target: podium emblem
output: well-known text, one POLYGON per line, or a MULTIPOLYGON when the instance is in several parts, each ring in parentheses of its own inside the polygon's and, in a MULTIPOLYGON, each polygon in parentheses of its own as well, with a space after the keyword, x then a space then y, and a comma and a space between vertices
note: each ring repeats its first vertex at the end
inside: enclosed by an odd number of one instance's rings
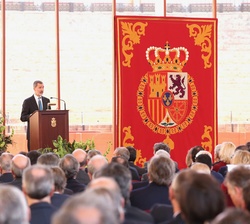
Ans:
POLYGON ((57 126, 56 119, 53 117, 51 120, 51 127, 56 127, 57 126))

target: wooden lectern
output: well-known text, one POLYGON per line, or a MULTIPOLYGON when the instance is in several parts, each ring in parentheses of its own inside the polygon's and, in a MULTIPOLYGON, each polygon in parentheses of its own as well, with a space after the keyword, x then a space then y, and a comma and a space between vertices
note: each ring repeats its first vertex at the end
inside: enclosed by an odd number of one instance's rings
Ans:
POLYGON ((37 149, 50 147, 51 149, 55 148, 52 141, 58 139, 56 138, 60 135, 63 139, 69 140, 69 131, 68 114, 68 110, 49 110, 45 111, 37 111, 32 114, 29 121, 30 123, 30 150, 37 150, 37 149))

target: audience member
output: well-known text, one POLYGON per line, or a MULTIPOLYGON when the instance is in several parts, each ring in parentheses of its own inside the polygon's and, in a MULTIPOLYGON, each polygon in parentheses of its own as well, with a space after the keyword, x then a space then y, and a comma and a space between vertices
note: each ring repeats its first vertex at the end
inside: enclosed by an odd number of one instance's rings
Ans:
POLYGON ((213 170, 217 172, 218 172, 221 167, 224 166, 225 166, 230 163, 231 158, 235 151, 236 146, 231 142, 223 142, 220 149, 219 154, 220 161, 216 162, 213 166, 213 170))
POLYGON ((97 171, 103 167, 108 164, 108 162, 106 158, 102 155, 97 155, 93 157, 89 160, 88 165, 88 173, 90 180, 92 180, 96 171, 97 171))
POLYGON ((186 160, 186 165, 187 167, 191 167, 192 165, 193 162, 194 164, 196 155, 199 151, 205 150, 204 148, 198 145, 199 146, 195 146, 188 150, 188 153, 187 151, 185 162, 186 160))
POLYGON ((249 180, 245 183, 245 187, 244 185, 242 192, 243 198, 245 204, 245 208, 249 213, 250 211, 250 180, 249 180))
POLYGON ((110 162, 119 163, 123 165, 128 168, 129 168, 129 163, 127 159, 123 156, 116 156, 112 157, 110 162))
POLYGON ((11 168, 12 174, 14 178, 14 181, 7 183, 14 186, 22 190, 22 179, 23 171, 27 168, 31 166, 30 161, 30 159, 28 157, 21 154, 18 154, 14 156, 11 163, 11 168))
POLYGON ((59 165, 60 167, 64 172, 67 179, 67 183, 66 188, 67 188, 71 190, 75 193, 81 192, 85 190, 85 185, 80 183, 77 179, 76 181, 76 176, 79 170, 79 164, 78 162, 72 154, 67 154, 60 160, 59 165))
POLYGON ((115 196, 116 199, 114 201, 116 205, 119 209, 118 210, 118 217, 120 217, 119 219, 122 223, 124 220, 124 198, 122 197, 120 188, 114 178, 108 177, 101 177, 93 179, 92 179, 88 186, 87 186, 86 190, 93 189, 105 189, 112 192, 115 196))
MULTIPOLYGON (((130 155, 129 150, 125 147, 118 147, 116 148, 115 149, 113 153, 113 157, 117 158, 118 160, 117 162, 119 162, 119 158, 121 158, 121 161, 124 157, 127 162, 128 163, 130 155)), ((133 167, 128 164, 128 167, 132 175, 132 180, 136 181, 140 181, 141 180, 136 168, 133 167)), ((124 162, 125 164, 125 162, 123 159, 124 162)))
POLYGON ((50 152, 46 153, 45 153, 39 156, 37 160, 37 164, 49 166, 49 167, 58 166, 60 160, 59 156, 56 153, 50 152))
POLYGON ((218 182, 214 178, 209 175, 201 173, 196 172, 182 185, 180 193, 177 199, 179 203, 182 216, 186 224, 203 224, 212 220, 220 213, 224 210, 225 206, 225 200, 224 195, 222 191, 218 182))
POLYGON ((0 183, 7 183, 13 181, 13 176, 11 172, 11 163, 14 156, 13 154, 4 152, 4 153, 1 154, 0 159, 0 175, 1 173, 0 179, 0 183))
MULTIPOLYGON (((159 154, 157 153, 159 150, 164 151, 169 155, 170 158, 170 152, 171 150, 169 146, 167 146, 169 145, 163 142, 156 142, 153 146, 153 155, 159 154)), ((144 166, 147 171, 148 169, 148 165, 149 161, 148 161, 144 163, 144 166)), ((175 161, 174 160, 176 167, 176 171, 177 173, 179 169, 178 168, 178 163, 175 161)))
POLYGON ((82 149, 78 148, 73 151, 72 154, 76 159, 79 163, 80 167, 79 168, 79 172, 77 173, 76 180, 77 180, 81 183, 87 185, 90 181, 90 177, 89 179, 87 168, 86 170, 87 162, 87 153, 82 149))
POLYGON ((222 166, 219 170, 219 174, 220 173, 225 177, 228 171, 228 165, 230 164, 233 165, 250 165, 250 152, 247 150, 236 150, 234 154, 233 154, 229 164, 227 164, 226 166, 222 166))
MULTIPOLYGON (((148 177, 148 173, 144 173, 141 178, 141 182, 139 183, 137 183, 133 184, 133 189, 139 188, 139 187, 143 185, 143 186, 148 185, 145 183, 149 183, 148 177)), ((154 155, 163 156, 168 157, 166 158, 170 158, 170 154, 166 151, 162 149, 158 149, 155 153, 154 155)), ((149 162, 147 162, 147 167, 149 164, 149 162)), ((176 168, 176 172, 178 171, 176 168)), ((148 171, 148 168, 147 169, 148 171)))
POLYGON ((130 198, 131 186, 131 173, 128 168, 118 163, 110 163, 95 173, 95 179, 97 179, 103 177, 109 177, 114 179, 118 185, 125 202, 125 220, 127 223, 132 222, 142 223, 146 224, 153 223, 153 219, 151 215, 133 206, 131 206, 129 198, 130 198))
POLYGON ((207 165, 203 163, 198 162, 194 162, 190 168, 191 169, 196 171, 197 172, 206 174, 211 175, 211 171, 207 165))
POLYGON ((129 151, 130 155, 128 162, 129 160, 129 164, 132 168, 133 166, 137 171, 140 177, 145 173, 148 171, 144 168, 136 165, 135 163, 137 155, 137 150, 132 146, 128 146, 126 147, 129 151))
POLYGON ((88 149, 87 156, 87 162, 93 157, 96 155, 102 155, 100 151, 95 149, 90 149, 89 151, 88 149))
POLYGON ((224 177, 219 173, 213 170, 212 169, 212 157, 211 153, 208 152, 204 150, 203 150, 198 153, 197 154, 195 160, 195 162, 203 163, 207 165, 209 167, 211 175, 221 184, 223 183, 224 179, 224 177))
POLYGON ((55 207, 51 205, 51 197, 54 191, 54 181, 52 172, 50 168, 43 165, 34 165, 29 167, 24 170, 23 177, 23 191, 26 196, 27 201, 31 211, 31 217, 30 224, 50 224, 52 216, 56 209, 55 207))
POLYGON ((22 191, 15 187, 6 185, 1 185, 0 188, 0 212, 0 223, 3 224, 29 224, 30 214, 29 208, 27 204, 26 200, 22 191))
POLYGON ((230 196, 235 207, 240 207, 238 208, 246 209, 246 205, 243 196, 243 190, 249 183, 250 172, 250 168, 243 165, 239 165, 228 172, 225 178, 225 184, 227 188, 228 193, 230 196))
POLYGON ((250 216, 250 214, 244 210, 239 208, 234 208, 230 207, 232 208, 227 208, 222 212, 218 215, 216 217, 210 224, 249 224, 250 216))
POLYGON ((170 204, 168 192, 168 188, 172 181, 175 171, 175 164, 173 160, 164 156, 159 156, 155 155, 150 160, 148 173, 149 183, 147 186, 133 190, 130 197, 131 203, 134 206, 146 211, 150 210, 154 204, 159 203, 166 204, 170 204))
MULTIPOLYGON (((173 207, 173 211, 171 214, 171 210, 167 207, 165 209, 166 210, 161 212, 163 213, 158 213, 161 211, 154 211, 159 220, 160 217, 162 221, 161 224, 183 224, 185 223, 182 217, 181 212, 180 203, 179 205, 180 192, 182 191, 182 187, 187 183, 188 183, 196 171, 194 170, 189 169, 186 169, 182 170, 174 176, 173 180, 169 188, 169 196, 171 203, 173 207)), ((162 204, 162 209, 164 209, 164 208, 162 204)))
POLYGON ((217 144, 214 149, 214 161, 213 165, 220 161, 219 152, 221 148, 221 144, 217 144))
POLYGON ((159 149, 160 151, 160 149, 165 151, 169 153, 170 155, 170 149, 168 145, 163 142, 158 142, 154 144, 153 147, 153 151, 154 155, 159 149))
POLYGON ((51 204, 57 208, 60 208, 65 201, 69 198, 69 196, 68 194, 64 194, 64 192, 66 185, 67 180, 65 174, 61 168, 54 166, 56 167, 51 167, 52 172, 54 180, 54 193, 52 197, 51 198, 51 204))
POLYGON ((37 150, 32 150, 27 153, 27 157, 30 158, 31 164, 32 165, 36 164, 39 156, 42 155, 40 154, 42 153, 37 150))
POLYGON ((73 196, 68 200, 65 203, 61 208, 55 215, 53 218, 52 224, 113 224, 121 224, 123 221, 123 210, 119 200, 121 199, 116 193, 111 191, 106 188, 99 188, 97 189, 87 189, 83 193, 73 196))

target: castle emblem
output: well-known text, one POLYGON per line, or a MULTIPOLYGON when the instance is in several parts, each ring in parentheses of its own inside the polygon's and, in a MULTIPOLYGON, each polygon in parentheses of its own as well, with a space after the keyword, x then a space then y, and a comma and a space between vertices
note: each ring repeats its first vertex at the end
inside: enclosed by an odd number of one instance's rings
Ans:
POLYGON ((172 134, 175 134, 184 130, 192 122, 198 108, 198 93, 192 77, 187 72, 183 71, 186 64, 189 58, 189 51, 184 47, 170 48, 168 41, 164 48, 151 46, 146 51, 146 58, 153 70, 148 72, 141 79, 141 81, 138 87, 137 96, 137 108, 144 123, 146 125, 155 133, 166 135, 166 140, 173 141, 168 137, 172 134))

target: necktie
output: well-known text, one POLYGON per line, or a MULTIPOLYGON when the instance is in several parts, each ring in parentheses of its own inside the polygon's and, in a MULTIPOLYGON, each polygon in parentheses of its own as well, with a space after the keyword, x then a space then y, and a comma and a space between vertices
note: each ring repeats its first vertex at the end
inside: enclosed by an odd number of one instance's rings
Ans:
POLYGON ((41 97, 39 97, 38 100, 38 106, 40 111, 44 110, 43 109, 42 100, 41 102, 41 97))

